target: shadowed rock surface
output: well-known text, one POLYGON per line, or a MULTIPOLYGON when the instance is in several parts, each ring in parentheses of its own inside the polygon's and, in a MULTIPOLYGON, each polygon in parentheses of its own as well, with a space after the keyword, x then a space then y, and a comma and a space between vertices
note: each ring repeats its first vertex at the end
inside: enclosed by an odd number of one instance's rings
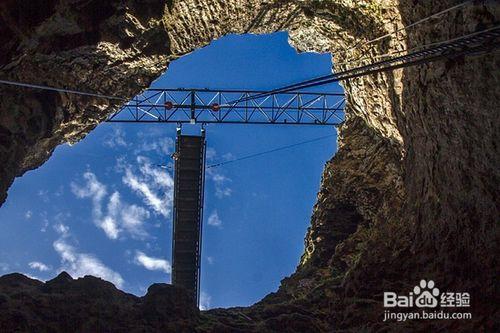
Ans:
MULTIPOLYGON (((377 74, 342 82, 347 95, 346 120, 339 130, 339 151, 325 166, 321 185, 305 242, 305 252, 295 274, 283 280, 280 289, 252 307, 202 312, 196 325, 198 331, 235 332, 270 332, 410 330, 499 331, 499 291, 498 276, 500 184, 500 118, 500 58, 498 53, 448 59, 430 64, 377 74), (383 324, 382 294, 385 290, 406 293, 422 278, 433 279, 441 290, 469 291, 473 321, 418 321, 383 324)), ((167 69, 169 62, 229 33, 288 31, 291 44, 299 51, 329 52, 335 55, 336 70, 351 68, 347 60, 362 59, 361 64, 376 61, 376 56, 456 37, 493 26, 500 21, 500 6, 494 1, 480 1, 405 31, 390 39, 367 45, 362 43, 459 3, 451 0, 385 0, 381 1, 313 0, 268 1, 250 0, 123 1, 69 0, 24 2, 8 0, 0 3, 0 78, 129 97, 144 89, 167 69)), ((14 178, 46 161, 59 143, 79 141, 118 106, 100 99, 0 86, 0 201, 5 201, 7 190, 14 178)), ((13 287, 14 294, 30 288, 38 289, 36 281, 13 287)), ((20 313, 19 318, 41 322, 48 327, 53 323, 20 313)), ((20 300, 28 314, 35 305, 20 300)), ((124 309, 128 303, 123 295, 124 309)))
POLYGON ((44 283, 16 273, 7 275, 0 278, 0 327, 3 332, 157 332, 190 332, 190 328, 194 327, 199 317, 198 310, 190 304, 190 298, 184 291, 167 284, 152 284, 144 297, 138 297, 123 292, 115 288, 114 285, 101 279, 90 276, 74 280, 67 273, 63 272, 53 279, 44 283))

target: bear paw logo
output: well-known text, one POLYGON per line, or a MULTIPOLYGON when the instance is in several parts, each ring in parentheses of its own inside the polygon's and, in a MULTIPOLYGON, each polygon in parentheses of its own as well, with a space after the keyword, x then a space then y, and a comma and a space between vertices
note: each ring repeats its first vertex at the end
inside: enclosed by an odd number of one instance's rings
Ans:
POLYGON ((438 302, 437 297, 439 294, 439 289, 434 287, 435 285, 434 280, 425 281, 427 280, 421 280, 419 286, 415 286, 413 291, 416 296, 415 304, 419 307, 430 307, 432 308, 437 306, 438 302))

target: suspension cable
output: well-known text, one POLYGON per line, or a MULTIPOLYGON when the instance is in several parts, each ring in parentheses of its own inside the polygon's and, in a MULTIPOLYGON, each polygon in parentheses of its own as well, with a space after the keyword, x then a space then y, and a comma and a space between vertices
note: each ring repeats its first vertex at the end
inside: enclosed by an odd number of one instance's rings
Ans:
POLYGON ((450 56, 458 56, 481 51, 491 51, 499 47, 498 41, 489 46, 480 46, 460 51, 454 49, 461 47, 467 47, 472 43, 481 42, 500 37, 500 24, 494 27, 455 38, 440 42, 429 44, 436 46, 389 59, 357 67, 340 72, 304 81, 266 92, 257 94, 238 100, 238 102, 242 102, 258 98, 263 98, 273 94, 282 93, 321 85, 375 73, 429 62, 450 56), (452 50, 452 54, 443 52, 448 50, 452 50))
POLYGON ((422 45, 417 46, 410 49, 406 49, 390 52, 384 54, 378 55, 371 57, 367 56, 349 60, 339 63, 335 63, 335 65, 344 65, 361 62, 365 60, 376 59, 381 58, 392 55, 399 54, 406 52, 411 52, 425 48, 442 44, 459 40, 465 37, 471 37, 494 30, 499 27, 497 26, 475 32, 471 33, 467 35, 453 38, 443 41, 433 42, 422 45))
POLYGON ((353 49, 359 48, 373 43, 387 38, 402 31, 407 30, 418 25, 438 17, 444 14, 460 8, 472 3, 472 0, 468 0, 459 4, 446 9, 421 19, 406 26, 397 29, 391 32, 373 39, 361 44, 358 43, 346 49, 345 51, 349 51, 353 49))
MULTIPOLYGON (((440 16, 446 13, 460 8, 467 5, 467 4, 472 3, 472 0, 468 0, 462 3, 433 14, 410 24, 401 28, 399 28, 391 32, 368 41, 362 44, 358 43, 344 50, 347 51, 367 45, 386 38, 391 36, 401 31, 406 30, 440 16)), ((287 86, 286 87, 292 87, 298 85, 302 83, 312 83, 313 81, 325 79, 329 78, 333 74, 327 74, 329 75, 322 76, 295 84, 287 86)), ((333 51, 332 53, 336 53, 342 50, 338 49, 333 51)), ((248 98, 253 99, 253 97, 251 96, 248 98)), ((259 98, 257 95, 255 98, 259 98)))
MULTIPOLYGON (((436 60, 444 56, 425 58, 425 56, 429 56, 438 52, 458 46, 463 46, 468 43, 467 38, 480 37, 481 34, 492 32, 485 38, 492 37, 499 37, 498 30, 499 24, 495 27, 456 38, 441 42, 427 44, 427 46, 432 45, 449 43, 453 41, 454 43, 447 45, 439 46, 433 49, 423 50, 394 58, 350 69, 342 72, 326 75, 276 89, 264 93, 260 93, 237 100, 226 103, 224 106, 264 97, 279 93, 283 93, 291 91, 327 84, 347 79, 389 70, 404 67, 436 60), (424 56, 424 59, 416 61, 409 61, 408 63, 373 69, 377 67, 400 61, 403 62, 409 59, 413 59, 420 56, 424 56), (465 40, 461 44, 458 42, 465 40)), ((40 85, 4 80, 0 80, 0 84, 17 86, 80 95, 127 102, 129 99, 117 96, 106 95, 97 93, 92 93, 69 89, 40 85)), ((462 7, 472 2, 471 0, 462 3, 426 17, 409 25, 395 30, 395 31, 368 41, 361 46, 386 38, 400 31, 408 29, 443 14, 462 7)), ((417 49, 418 47, 408 50, 404 50, 391 53, 396 54, 417 49)), ((472 53, 469 49, 464 52, 458 52, 454 55, 472 53)), ((364 59, 357 59, 352 62, 359 62, 364 59)), ((380 58, 390 54, 390 53, 376 57, 380 58)), ((355 45, 347 50, 350 50, 358 45, 355 45)), ((494 45, 495 50, 499 45, 494 45)), ((422 49, 425 45, 420 47, 422 49)))
POLYGON ((26 83, 4 80, 0 80, 0 84, 16 86, 36 89, 52 91, 60 92, 79 95, 88 96, 106 99, 111 100, 128 101, 128 99, 122 97, 107 95, 96 93, 83 92, 81 91, 55 87, 40 85, 26 83))
MULTIPOLYGON (((415 52, 415 54, 410 54, 409 60, 404 60, 397 59, 402 62, 394 64, 396 61, 385 61, 381 62, 384 66, 359 73, 348 74, 341 76, 335 77, 331 79, 323 81, 302 86, 300 89, 303 89, 318 86, 349 79, 376 73, 383 72, 411 66, 428 63, 451 56, 450 54, 429 55, 415 60, 414 58, 418 57, 419 52, 415 52)), ((455 57, 480 52, 491 51, 500 47, 499 43, 491 46, 480 46, 465 50, 454 53, 451 55, 455 57)), ((427 49, 421 52, 429 52, 427 49)), ((434 54, 437 52, 431 52, 434 54)))
MULTIPOLYGON (((426 49, 390 59, 369 64, 344 71, 327 75, 304 81, 266 92, 253 95, 234 101, 229 102, 220 106, 225 106, 258 98, 262 98, 274 94, 287 92, 330 83, 392 69, 404 67, 435 60, 446 57, 447 55, 429 58, 425 57, 436 53, 462 46, 466 46, 472 42, 500 36, 499 25, 494 26, 494 27, 459 37, 440 42, 431 43, 426 45, 439 45, 430 49, 426 49), (408 59, 412 59, 424 56, 421 60, 378 69, 373 69, 377 67, 397 62, 403 62, 408 59)), ((129 99, 121 97, 61 88, 6 80, 0 80, 0 84, 24 87, 80 95, 127 102, 129 99)), ((456 56, 463 54, 471 53, 470 49, 464 51, 455 53, 456 56)), ((409 50, 404 50, 395 53, 400 53, 420 48, 416 47, 409 50)), ((497 49, 499 43, 492 45, 491 49, 497 49)))
POLYGON ((206 168, 208 169, 217 167, 231 163, 248 159, 283 150, 288 149, 309 143, 310 143, 326 139, 335 136, 332 134, 324 136, 323 136, 308 140, 280 147, 265 151, 244 156, 230 160, 220 162, 209 165, 206 168))

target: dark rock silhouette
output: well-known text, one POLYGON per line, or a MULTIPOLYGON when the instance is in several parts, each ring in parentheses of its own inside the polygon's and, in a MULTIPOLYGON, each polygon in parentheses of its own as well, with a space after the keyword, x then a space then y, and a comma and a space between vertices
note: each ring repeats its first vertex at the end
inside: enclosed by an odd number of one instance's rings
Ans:
POLYGON ((149 287, 147 295, 140 297, 125 293, 115 288, 111 283, 95 277, 89 276, 73 280, 66 272, 62 272, 55 278, 44 283, 16 273, 0 277, 0 332, 190 332, 190 328, 194 327, 199 317, 199 311, 190 302, 190 298, 184 291, 167 284, 155 284, 149 287))

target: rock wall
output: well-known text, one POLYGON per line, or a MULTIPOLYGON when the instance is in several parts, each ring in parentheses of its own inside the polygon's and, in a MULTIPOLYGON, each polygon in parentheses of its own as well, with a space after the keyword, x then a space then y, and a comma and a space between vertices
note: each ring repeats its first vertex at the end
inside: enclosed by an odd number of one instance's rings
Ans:
POLYGON ((149 287, 145 296, 139 297, 119 291, 113 284, 94 277, 88 276, 74 280, 67 273, 63 272, 55 278, 45 283, 24 276, 16 273, 0 277, 0 327, 3 332, 189 332, 199 318, 199 311, 192 305, 189 295, 183 291, 166 284, 154 284, 149 287))
MULTIPOLYGON (((305 327, 314 327, 318 330, 378 328, 383 326, 382 292, 386 291, 407 292, 422 278, 432 279, 444 290, 470 291, 474 320, 465 322, 412 322, 392 324, 396 330, 419 325, 421 329, 446 327, 481 330, 498 323, 498 285, 495 278, 499 275, 497 259, 499 235, 499 118, 499 55, 491 54, 462 57, 341 82, 347 94, 346 120, 339 130, 339 151, 325 167, 322 183, 305 243, 305 252, 295 274, 284 280, 279 291, 250 308, 209 311, 202 315, 200 330, 212 330, 275 331, 283 328, 299 332, 305 327)), ((381 42, 364 45, 364 42, 456 4, 452 1, 385 0, 381 1, 313 0, 267 1, 252 0, 122 1, 30 1, 29 5, 10 0, 0 4, 0 77, 15 80, 129 97, 145 88, 167 68, 169 62, 228 33, 262 33, 287 30, 291 44, 300 51, 331 52, 338 71, 353 66, 348 60, 358 59, 360 64, 376 60, 378 55, 455 37, 491 26, 500 19, 500 7, 493 1, 480 1, 417 26, 381 42)), ((0 201, 15 177, 43 163, 59 143, 80 140, 117 106, 108 100, 1 86, 0 108, 0 201)))
MULTIPOLYGON (((164 8, 164 1, 55 1, 37 0, 26 2, 9 0, 0 2, 0 75, 3 79, 105 94, 131 97, 141 90, 147 88, 153 79, 165 71, 171 55, 168 37, 162 23, 164 8)), ((14 178, 29 170, 37 167, 47 160, 56 146, 64 142, 75 142, 81 139, 109 114, 116 105, 117 101, 3 86, 0 89, 0 165, 0 203, 5 200, 7 190, 14 178)))

